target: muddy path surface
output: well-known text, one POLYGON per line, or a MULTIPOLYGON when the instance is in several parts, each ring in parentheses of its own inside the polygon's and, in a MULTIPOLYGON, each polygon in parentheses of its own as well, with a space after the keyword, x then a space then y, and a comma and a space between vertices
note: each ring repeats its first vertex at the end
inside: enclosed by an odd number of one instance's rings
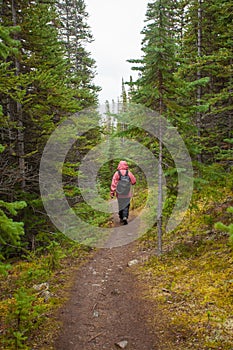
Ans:
MULTIPOLYGON (((98 249, 88 261, 78 271, 70 294, 70 298, 60 312, 58 316, 62 324, 59 336, 55 342, 55 350, 98 350, 103 349, 112 350, 122 348, 129 350, 154 350, 161 349, 156 332, 152 328, 150 320, 153 318, 154 306, 145 296, 146 292, 146 288, 138 277, 138 268, 143 261, 148 257, 145 251, 138 249, 138 245, 134 242, 119 247, 98 249), (136 263, 131 266, 130 262, 136 263)), ((115 226, 119 225, 117 216, 114 216, 115 226)), ((134 215, 131 211, 131 221, 134 215)))

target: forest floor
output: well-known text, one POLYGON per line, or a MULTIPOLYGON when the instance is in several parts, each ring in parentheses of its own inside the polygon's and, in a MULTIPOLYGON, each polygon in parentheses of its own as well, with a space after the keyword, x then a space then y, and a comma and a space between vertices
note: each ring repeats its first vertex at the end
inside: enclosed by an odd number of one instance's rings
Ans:
MULTIPOLYGON (((212 220, 210 228, 209 217, 228 223, 230 215, 225 213, 228 206, 233 204, 230 196, 221 206, 214 203, 213 207, 197 212, 193 217, 192 226, 188 215, 177 232, 164 236, 164 254, 159 257, 155 255, 155 232, 140 239, 118 247, 94 249, 81 261, 71 259, 71 265, 58 273, 61 283, 55 298, 61 301, 58 311, 51 313, 48 318, 49 326, 43 332, 39 331, 32 349, 49 350, 115 350, 122 348, 128 350, 233 350, 233 272, 233 260, 232 249, 225 233, 214 230, 212 220)), ((129 225, 125 226, 126 234, 138 229, 131 225, 138 213, 132 210, 130 214, 129 225)), ((116 214, 113 221, 113 227, 120 227, 116 214)), ((110 236, 110 245, 114 243, 110 236)))
POLYGON ((198 209, 189 212, 176 231, 163 235, 163 256, 155 255, 156 235, 156 228, 137 240, 138 222, 135 218, 140 217, 137 210, 131 210, 129 225, 121 226, 116 214, 109 225, 115 229, 106 242, 107 248, 92 249, 63 240, 58 250, 42 256, 31 256, 12 265, 8 274, 0 278, 0 349, 9 350, 21 349, 30 350, 115 350, 122 348, 128 350, 233 350, 233 246, 227 233, 215 229, 215 223, 219 221, 227 225, 232 221, 231 214, 226 209, 233 206, 233 193, 228 190, 226 195, 212 202, 200 203, 198 209), (43 285, 45 290, 37 289, 43 285))

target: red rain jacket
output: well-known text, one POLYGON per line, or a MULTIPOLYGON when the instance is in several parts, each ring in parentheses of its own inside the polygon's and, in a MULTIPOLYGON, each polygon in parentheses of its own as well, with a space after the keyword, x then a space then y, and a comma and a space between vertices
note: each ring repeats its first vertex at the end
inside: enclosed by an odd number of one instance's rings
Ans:
MULTIPOLYGON (((125 175, 127 169, 128 171, 128 175, 129 175, 131 182, 132 185, 136 184, 136 179, 135 177, 128 169, 128 165, 126 161, 120 161, 118 166, 117 169, 120 170, 122 175, 125 175)), ((118 171, 116 171, 113 176, 111 186, 111 190, 110 195, 113 197, 116 191, 117 185, 119 181, 120 177, 118 171)), ((130 189, 130 192, 126 195, 119 195, 117 192, 116 195, 117 197, 122 198, 128 198, 132 197, 132 192, 130 189)))

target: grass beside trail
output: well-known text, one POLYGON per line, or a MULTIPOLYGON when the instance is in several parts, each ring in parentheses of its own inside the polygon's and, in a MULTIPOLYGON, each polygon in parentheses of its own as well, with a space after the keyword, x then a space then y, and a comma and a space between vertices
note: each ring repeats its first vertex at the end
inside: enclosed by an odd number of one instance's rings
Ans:
MULTIPOLYGON (((164 349, 178 349, 182 350, 195 349, 202 350, 216 349, 233 350, 233 248, 229 241, 229 235, 214 228, 214 224, 219 221, 229 225, 232 220, 232 214, 226 213, 226 208, 233 205, 232 197, 229 193, 224 201, 211 203, 203 209, 201 203, 196 210, 188 214, 176 231, 169 234, 165 234, 163 239, 164 253, 161 257, 155 256, 150 259, 143 268, 142 277, 150 287, 148 297, 155 302, 162 318, 166 320, 162 327, 157 315, 151 321, 164 340, 164 349)), ((154 248, 153 244, 154 238, 153 233, 145 237, 142 244, 154 248)))
POLYGON ((59 243, 52 241, 46 254, 41 254, 32 252, 22 260, 16 262, 12 262, 7 275, 0 275, 0 333, 1 335, 0 348, 5 350, 24 349, 42 349, 46 350, 53 349, 53 343, 54 337, 59 328, 59 323, 56 317, 57 310, 62 306, 69 296, 69 291, 72 284, 75 272, 83 262, 85 262, 90 254, 87 248, 64 237, 59 243))

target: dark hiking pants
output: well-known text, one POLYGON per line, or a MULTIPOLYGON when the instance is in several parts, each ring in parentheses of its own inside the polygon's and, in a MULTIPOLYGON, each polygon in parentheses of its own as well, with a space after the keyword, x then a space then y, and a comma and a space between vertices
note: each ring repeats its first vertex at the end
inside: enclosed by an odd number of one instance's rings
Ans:
POLYGON ((122 220, 125 216, 127 219, 129 215, 130 199, 131 198, 118 198, 119 217, 122 220))

